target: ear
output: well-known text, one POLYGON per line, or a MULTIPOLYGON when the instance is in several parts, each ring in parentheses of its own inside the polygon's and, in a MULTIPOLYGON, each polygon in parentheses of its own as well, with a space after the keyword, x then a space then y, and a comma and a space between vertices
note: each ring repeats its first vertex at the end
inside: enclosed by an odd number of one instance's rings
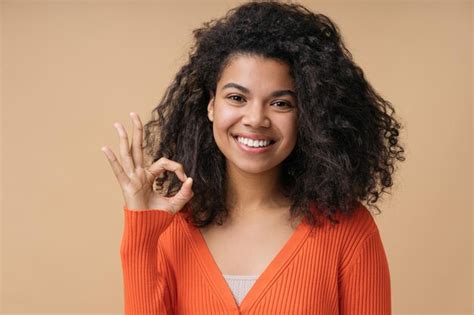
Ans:
POLYGON ((210 100, 207 107, 208 115, 208 119, 212 122, 213 122, 213 118, 214 102, 214 95, 210 100))

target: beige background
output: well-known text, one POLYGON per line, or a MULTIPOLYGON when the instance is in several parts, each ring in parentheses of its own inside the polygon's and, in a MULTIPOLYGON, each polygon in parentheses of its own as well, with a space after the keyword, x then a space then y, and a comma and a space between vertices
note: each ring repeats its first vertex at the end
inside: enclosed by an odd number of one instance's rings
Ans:
MULTIPOLYGON (((136 111, 146 121, 186 56, 191 40, 191 31, 205 21, 222 16, 236 1, 195 1, 191 2, 139 1, 11 1, 1 1, 1 131, 2 289, 0 310, 2 314, 22 313, 47 314, 123 313, 123 295, 119 249, 123 225, 122 198, 118 185, 100 147, 107 144, 117 152, 118 144, 113 122, 120 121, 130 130, 129 111, 136 111)), ((392 192, 380 204, 383 213, 376 217, 389 261, 392 284, 393 314, 473 314, 472 212, 473 208, 472 126, 473 5, 470 1, 441 1, 344 1, 323 2, 300 1, 311 9, 328 15, 338 24, 355 60, 365 71, 367 78, 382 95, 393 103, 404 126, 402 140, 406 146, 407 161, 400 164, 392 192)))

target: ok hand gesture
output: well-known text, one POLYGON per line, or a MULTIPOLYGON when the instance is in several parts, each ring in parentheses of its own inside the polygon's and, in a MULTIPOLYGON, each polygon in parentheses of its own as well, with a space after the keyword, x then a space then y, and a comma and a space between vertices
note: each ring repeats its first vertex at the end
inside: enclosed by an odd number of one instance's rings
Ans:
POLYGON ((137 113, 130 113, 133 124, 133 135, 131 147, 129 145, 128 136, 124 127, 118 122, 114 124, 119 136, 120 144, 120 154, 122 165, 118 160, 112 150, 105 146, 101 149, 105 154, 120 185, 126 206, 130 210, 161 210, 174 214, 182 209, 187 202, 193 197, 192 184, 192 178, 187 177, 181 164, 172 160, 162 157, 146 168, 143 164, 143 150, 142 146, 143 132, 143 125, 137 113), (166 171, 173 171, 183 183, 177 194, 171 197, 166 197, 153 190, 153 185, 155 178, 166 171))

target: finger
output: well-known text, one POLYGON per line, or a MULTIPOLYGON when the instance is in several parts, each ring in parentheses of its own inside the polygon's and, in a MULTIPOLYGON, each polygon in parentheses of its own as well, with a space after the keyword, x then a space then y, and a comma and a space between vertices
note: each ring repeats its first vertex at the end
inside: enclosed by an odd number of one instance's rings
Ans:
POLYGON ((192 190, 192 181, 193 183, 191 176, 184 181, 184 182, 179 191, 172 197, 169 200, 171 204, 173 209, 175 209, 175 212, 178 211, 183 208, 186 203, 192 198, 194 194, 192 190))
POLYGON ((183 182, 188 178, 185 173, 184 171, 184 167, 179 163, 175 161, 173 161, 164 157, 162 157, 148 168, 149 171, 156 176, 158 176, 164 172, 165 171, 170 171, 175 172, 175 173, 179 179, 183 182))
POLYGON ((132 149, 131 147, 133 160, 136 168, 139 167, 143 167, 143 150, 142 146, 143 140, 143 126, 139 117, 137 113, 131 112, 130 114, 134 126, 133 130, 132 143, 132 149))
POLYGON ((125 129, 120 123, 116 122, 114 125, 119 135, 120 152, 120 156, 123 164, 123 167, 127 174, 132 174, 134 171, 134 166, 132 158, 130 154, 130 150, 127 133, 125 129))
POLYGON ((120 185, 123 187, 130 182, 130 179, 126 173, 125 173, 123 168, 118 160, 112 150, 105 146, 100 149, 105 153, 105 154, 117 179, 118 180, 120 185))

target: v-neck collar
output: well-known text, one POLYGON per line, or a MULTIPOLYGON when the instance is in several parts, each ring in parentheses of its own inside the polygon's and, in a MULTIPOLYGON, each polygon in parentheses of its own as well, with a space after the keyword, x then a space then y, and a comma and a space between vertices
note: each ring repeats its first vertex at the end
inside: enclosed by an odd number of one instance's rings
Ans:
POLYGON ((227 308, 232 310, 247 311, 258 301, 267 288, 296 254, 311 230, 306 217, 303 217, 285 244, 258 277, 240 304, 239 306, 234 298, 233 294, 213 257, 201 232, 198 228, 191 224, 188 224, 183 218, 182 222, 192 242, 197 259, 206 276, 215 290, 216 293, 227 308))

